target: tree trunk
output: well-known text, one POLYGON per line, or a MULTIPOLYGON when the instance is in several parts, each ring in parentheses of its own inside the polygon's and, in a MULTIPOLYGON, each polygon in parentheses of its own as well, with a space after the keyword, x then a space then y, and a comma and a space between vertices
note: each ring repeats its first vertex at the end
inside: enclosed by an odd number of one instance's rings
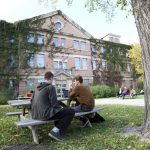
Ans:
POLYGON ((144 127, 145 127, 143 131, 143 136, 146 138, 150 138, 150 0, 131 0, 132 7, 133 9, 133 13, 135 18, 135 22, 137 27, 139 37, 142 51, 142 63, 144 71, 144 94, 145 106, 144 123, 144 127))

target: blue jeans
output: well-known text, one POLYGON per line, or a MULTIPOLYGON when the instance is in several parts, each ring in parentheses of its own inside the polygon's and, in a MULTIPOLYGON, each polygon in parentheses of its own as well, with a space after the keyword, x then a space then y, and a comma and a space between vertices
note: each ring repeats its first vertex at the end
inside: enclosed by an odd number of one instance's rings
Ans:
POLYGON ((90 108, 85 107, 80 104, 80 105, 73 107, 71 108, 75 110, 75 112, 84 112, 91 111, 93 108, 92 109, 90 108))

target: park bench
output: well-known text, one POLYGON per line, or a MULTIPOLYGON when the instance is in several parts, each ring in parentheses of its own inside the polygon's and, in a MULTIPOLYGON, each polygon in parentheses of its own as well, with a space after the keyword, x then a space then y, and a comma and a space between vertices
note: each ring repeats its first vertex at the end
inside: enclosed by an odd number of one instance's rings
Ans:
MULTIPOLYGON (((31 119, 25 118, 24 116, 20 115, 20 121, 16 122, 15 123, 18 128, 26 127, 30 127, 29 128, 32 132, 33 139, 36 144, 39 144, 38 133, 37 134, 37 129, 39 125, 45 124, 56 121, 57 120, 50 120, 46 121, 31 119)), ((96 112, 102 110, 102 108, 97 108, 95 107, 94 109, 88 112, 83 112, 75 113, 75 118, 78 117, 79 117, 91 114, 96 112)), ((91 123, 90 126, 92 127, 91 123)))
MULTIPOLYGON (((19 120, 20 119, 20 115, 23 113, 20 111, 18 112, 7 112, 6 115, 9 116, 18 116, 19 120)), ((25 113, 26 114, 28 114, 27 110, 25 113)))
POLYGON ((133 95, 128 94, 123 97, 122 98, 122 99, 129 98, 133 99, 134 98, 138 95, 135 95, 137 94, 133 95))

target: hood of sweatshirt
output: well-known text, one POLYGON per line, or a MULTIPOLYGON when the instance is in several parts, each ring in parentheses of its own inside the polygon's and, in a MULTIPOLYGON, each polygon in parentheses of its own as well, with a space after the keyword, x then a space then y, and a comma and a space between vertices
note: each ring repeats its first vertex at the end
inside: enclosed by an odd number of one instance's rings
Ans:
POLYGON ((39 91, 48 86, 52 84, 51 83, 43 82, 41 82, 37 87, 37 88, 39 91))

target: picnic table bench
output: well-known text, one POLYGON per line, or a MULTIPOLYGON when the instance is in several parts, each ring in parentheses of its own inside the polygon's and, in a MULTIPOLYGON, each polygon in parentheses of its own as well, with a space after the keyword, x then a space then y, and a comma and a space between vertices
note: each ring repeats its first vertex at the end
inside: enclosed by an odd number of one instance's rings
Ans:
MULTIPOLYGON (((14 107, 22 107, 23 111, 17 112, 9 112, 5 114, 9 116, 16 115, 19 117, 19 121, 15 122, 15 125, 19 128, 27 127, 31 130, 34 142, 37 144, 39 144, 38 134, 37 130, 40 124, 41 125, 45 124, 56 121, 57 120, 47 120, 49 121, 38 120, 32 119, 30 110, 29 108, 27 112, 25 112, 24 108, 25 108, 31 105, 31 101, 29 100, 15 100, 11 101, 8 101, 8 104, 14 107), (29 113, 28 118, 24 115, 27 113, 29 113)), ((98 108, 96 107, 92 110, 87 112, 83 112, 75 113, 75 118, 91 114, 96 112, 102 110, 102 108, 98 108)), ((69 100, 66 98, 62 98, 58 99, 58 101, 60 101, 69 100)), ((90 125, 92 128, 91 122, 90 125)))
MULTIPOLYGON (((15 122, 15 123, 18 128, 26 127, 30 127, 29 128, 32 132, 33 139, 36 144, 39 144, 38 132, 37 131, 39 125, 45 124, 56 121, 57 120, 50 120, 46 121, 40 120, 31 119, 27 119, 23 116, 22 115, 20 116, 21 120, 17 122, 15 122)), ((102 110, 102 108, 95 108, 92 110, 87 112, 83 112, 75 113, 75 117, 85 116, 86 115, 97 112, 98 111, 102 110)), ((90 126, 92 127, 91 123, 90 126)))

